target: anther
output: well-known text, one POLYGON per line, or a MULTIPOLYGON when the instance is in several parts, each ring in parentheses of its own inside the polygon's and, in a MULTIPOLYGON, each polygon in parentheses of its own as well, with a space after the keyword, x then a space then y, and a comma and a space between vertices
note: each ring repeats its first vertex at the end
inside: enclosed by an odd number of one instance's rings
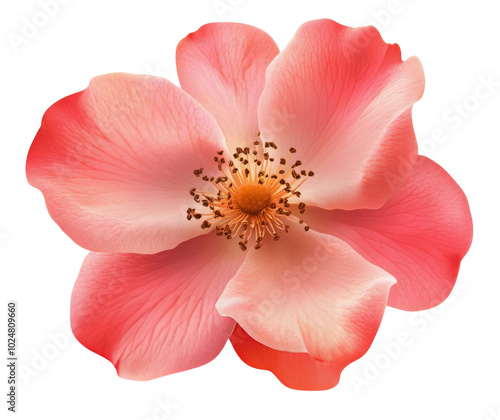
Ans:
MULTIPOLYGON (((297 189, 304 181, 298 181, 303 176, 313 176, 312 171, 295 171, 295 167, 302 165, 302 161, 296 160, 290 167, 289 158, 278 158, 279 167, 274 169, 272 164, 275 160, 268 152, 268 147, 277 150, 277 145, 273 142, 265 142, 262 153, 260 153, 261 142, 255 139, 252 147, 238 147, 228 162, 223 158, 224 150, 217 151, 214 160, 218 169, 221 173, 218 177, 202 175, 203 167, 192 172, 217 189, 213 192, 202 192, 192 187, 189 192, 195 202, 210 210, 210 213, 197 213, 196 209, 188 208, 186 216, 188 220, 206 218, 201 224, 201 229, 209 229, 214 223, 216 236, 224 236, 229 240, 236 236, 240 239, 239 246, 245 252, 250 238, 255 237, 254 249, 261 249, 264 237, 270 235, 275 242, 280 239, 279 231, 289 232, 291 222, 305 225, 305 231, 310 228, 290 210, 295 199, 301 196, 297 189)), ((299 202, 298 211, 301 215, 305 210, 305 203, 299 202)), ((292 147, 289 153, 296 153, 296 149, 292 147)))

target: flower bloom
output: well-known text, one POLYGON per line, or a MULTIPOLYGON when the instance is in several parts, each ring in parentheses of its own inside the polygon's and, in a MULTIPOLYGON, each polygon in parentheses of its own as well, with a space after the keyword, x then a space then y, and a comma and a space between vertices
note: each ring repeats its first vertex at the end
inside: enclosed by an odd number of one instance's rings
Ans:
POLYGON ((418 154, 411 116, 412 105, 423 95, 424 79, 421 63, 414 56, 402 62, 399 46, 386 44, 374 28, 348 28, 327 19, 304 23, 282 53, 268 35, 255 27, 234 23, 210 23, 184 38, 177 47, 177 66, 181 89, 163 78, 125 74, 96 76, 85 90, 62 99, 48 109, 27 157, 28 182, 43 192, 50 216, 76 243, 91 251, 83 264, 71 298, 71 323, 75 336, 84 346, 110 360, 123 378, 146 380, 200 366, 214 359, 229 338, 239 357, 251 366, 272 371, 286 386, 298 389, 329 389, 338 383, 342 369, 368 351, 387 305, 409 311, 428 309, 442 302, 454 287, 460 263, 472 240, 472 223, 467 200, 459 186, 438 164, 418 154))

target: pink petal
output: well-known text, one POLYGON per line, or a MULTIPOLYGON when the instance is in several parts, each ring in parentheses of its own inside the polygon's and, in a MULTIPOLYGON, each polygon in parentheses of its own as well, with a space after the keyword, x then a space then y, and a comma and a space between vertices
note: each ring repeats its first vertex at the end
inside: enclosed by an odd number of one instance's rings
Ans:
POLYGON ((433 307, 442 302, 450 293, 456 281, 461 260, 469 249, 472 238, 472 220, 467 200, 463 192, 445 170, 429 159, 419 156, 413 171, 406 184, 379 210, 329 211, 317 208, 308 208, 306 221, 315 229, 338 237, 350 244, 353 248, 369 261, 390 273, 397 279, 397 284, 392 287, 388 302, 390 306, 406 310, 421 310, 433 307))
POLYGON ((76 338, 86 347, 111 361, 115 366, 119 375, 127 379, 146 380, 200 366, 212 360, 221 350, 233 330, 234 323, 232 319, 220 316, 215 309, 215 303, 229 280, 233 276, 246 255, 233 243, 222 240, 212 233, 186 241, 174 249, 151 255, 90 253, 84 262, 73 291, 71 306, 71 324, 76 338))
POLYGON ((424 78, 420 61, 414 57, 402 62, 399 46, 385 44, 374 27, 351 28, 340 25, 330 20, 324 19, 303 24, 293 39, 268 68, 265 88, 259 106, 259 118, 262 139, 274 141, 280 150, 297 149, 297 156, 308 170, 315 172, 315 177, 304 184, 301 189, 303 201, 328 209, 379 208, 402 185, 409 174, 417 153, 417 146, 411 119, 411 107, 423 94, 424 78))
POLYGON ((337 385, 340 379, 340 375, 344 367, 355 360, 348 354, 339 354, 337 359, 332 362, 324 362, 314 359, 306 353, 294 353, 275 350, 263 345, 252 338, 237 324, 231 336, 231 342, 239 357, 250 366, 259 369, 263 369, 271 371, 284 385, 290 388, 300 390, 324 390, 332 388, 337 385))
POLYGON ((94 78, 87 89, 59 101, 49 108, 29 152, 27 163, 28 182, 43 192, 49 212, 62 229, 78 244, 92 251, 153 253, 174 247, 181 242, 201 234, 200 224, 186 221, 186 209, 194 204, 188 190, 198 185, 192 170, 203 167, 208 169, 214 166, 213 158, 218 150, 226 150, 224 139, 212 116, 178 87, 161 78, 123 74, 111 74, 94 78))
POLYGON ((234 318, 250 336, 262 344, 277 350, 293 352, 308 352, 312 357, 325 361, 334 361, 346 354, 355 359, 364 354, 369 347, 379 326, 386 304, 388 292, 395 279, 381 269, 367 262, 343 242, 333 237, 312 231, 306 232, 295 225, 288 234, 284 233, 279 241, 265 240, 261 250, 251 249, 235 277, 230 281, 216 305, 220 314, 234 318))
POLYGON ((177 64, 179 79, 182 87, 214 115, 226 137, 230 151, 233 152, 235 148, 248 146, 256 140, 259 131, 257 113, 257 105, 264 86, 266 68, 279 51, 278 47, 269 35, 255 27, 238 23, 212 23, 203 26, 197 31, 189 35, 180 42, 177 49, 177 64))

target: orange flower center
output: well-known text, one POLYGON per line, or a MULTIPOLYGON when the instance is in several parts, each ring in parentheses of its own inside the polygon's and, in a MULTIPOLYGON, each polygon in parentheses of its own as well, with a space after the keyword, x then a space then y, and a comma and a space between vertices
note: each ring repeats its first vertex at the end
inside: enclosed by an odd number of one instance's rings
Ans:
MULTIPOLYGON (((202 191, 192 188, 190 193, 196 203, 208 209, 209 213, 203 213, 195 208, 187 208, 187 220, 204 218, 201 224, 202 229, 210 228, 214 223, 217 236, 224 236, 228 239, 238 236, 240 249, 246 250, 250 237, 255 238, 255 249, 259 249, 266 234, 272 236, 274 240, 280 240, 279 231, 289 232, 289 222, 303 224, 306 231, 310 229, 302 219, 292 212, 291 205, 301 195, 298 189, 307 178, 313 176, 314 172, 296 169, 303 164, 298 160, 289 161, 292 154, 296 153, 296 148, 289 148, 289 157, 276 160, 269 155, 268 148, 276 150, 277 146, 272 142, 265 142, 263 151, 259 150, 260 141, 254 141, 254 149, 238 147, 229 162, 223 157, 224 151, 219 151, 214 159, 222 175, 217 177, 202 176, 203 168, 194 170, 194 175, 201 178, 217 190, 215 191, 202 191)), ((305 212, 305 204, 298 201, 295 212, 300 215, 305 212)))
POLYGON ((235 192, 234 200, 240 208, 240 209, 249 214, 256 215, 266 208, 271 201, 272 196, 268 187, 258 183, 252 182, 253 183, 242 184, 235 192))

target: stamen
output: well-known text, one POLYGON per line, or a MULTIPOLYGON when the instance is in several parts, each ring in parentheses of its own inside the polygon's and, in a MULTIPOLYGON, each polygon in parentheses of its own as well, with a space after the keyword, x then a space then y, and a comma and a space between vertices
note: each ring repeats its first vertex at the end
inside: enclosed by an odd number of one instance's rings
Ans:
MULTIPOLYGON (((189 191, 195 202, 200 204, 210 213, 200 213, 194 208, 187 208, 187 220, 204 218, 201 224, 201 229, 208 229, 214 224, 216 236, 224 236, 229 240, 235 237, 239 238, 239 246, 243 251, 247 250, 249 241, 253 236, 255 240, 255 249, 261 249, 266 232, 275 242, 280 239, 279 231, 288 233, 291 222, 303 225, 306 232, 309 228, 304 221, 295 216, 290 209, 293 200, 301 195, 298 189, 307 178, 314 175, 313 171, 294 170, 303 163, 299 160, 291 161, 290 156, 298 151, 294 148, 290 147, 288 157, 278 159, 279 167, 273 170, 274 157, 270 157, 268 149, 278 150, 275 142, 265 142, 262 152, 260 140, 255 140, 252 147, 237 147, 228 163, 223 157, 224 151, 217 151, 214 160, 221 175, 217 177, 202 176, 204 168, 193 170, 194 175, 215 187, 215 192, 200 191, 193 187, 189 191)), ((306 203, 299 202, 297 208, 300 214, 305 213, 306 203)))

